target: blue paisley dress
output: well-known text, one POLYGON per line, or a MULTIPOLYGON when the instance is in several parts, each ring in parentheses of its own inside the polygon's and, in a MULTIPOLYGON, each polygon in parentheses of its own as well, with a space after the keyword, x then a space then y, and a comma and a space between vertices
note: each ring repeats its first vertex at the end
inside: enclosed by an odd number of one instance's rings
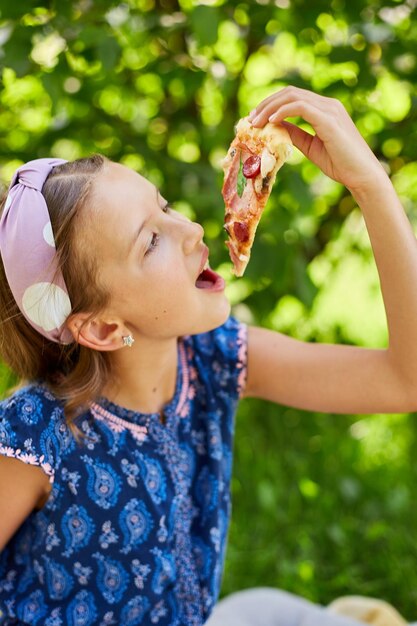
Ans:
POLYGON ((219 595, 230 512, 230 486, 235 409, 246 380, 247 327, 230 316, 226 323, 213 331, 179 339, 177 379, 174 397, 164 408, 165 424, 157 414, 146 414, 130 411, 101 398, 76 422, 86 438, 78 444, 65 422, 61 404, 44 385, 35 383, 25 387, 0 404, 0 454, 42 467, 53 485, 48 501, 42 509, 33 511, 0 554, 0 624, 42 626, 103 626, 118 625, 201 626, 207 619, 219 595))

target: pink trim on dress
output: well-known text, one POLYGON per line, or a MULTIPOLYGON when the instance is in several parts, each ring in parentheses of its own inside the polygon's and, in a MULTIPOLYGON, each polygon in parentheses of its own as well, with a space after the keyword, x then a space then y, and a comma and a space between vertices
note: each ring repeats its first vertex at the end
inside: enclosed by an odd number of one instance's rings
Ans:
POLYGON ((15 458, 29 465, 38 466, 48 475, 51 485, 54 481, 54 470, 49 463, 44 462, 44 455, 38 456, 34 454, 22 451, 21 449, 14 450, 14 449, 8 446, 4 446, 0 444, 0 455, 5 456, 11 458, 15 458))
POLYGON ((149 429, 145 426, 138 425, 118 417, 105 409, 96 403, 93 403, 90 408, 90 411, 97 420, 106 422, 111 430, 118 433, 122 432, 127 429, 131 431, 133 437, 139 442, 143 442, 147 435, 149 429))
POLYGON ((188 367, 187 358, 184 346, 182 340, 179 345, 182 370, 182 383, 181 394, 176 408, 176 412, 181 416, 179 417, 185 417, 189 411, 187 409, 184 411, 185 404, 188 396, 189 384, 189 374, 188 367))

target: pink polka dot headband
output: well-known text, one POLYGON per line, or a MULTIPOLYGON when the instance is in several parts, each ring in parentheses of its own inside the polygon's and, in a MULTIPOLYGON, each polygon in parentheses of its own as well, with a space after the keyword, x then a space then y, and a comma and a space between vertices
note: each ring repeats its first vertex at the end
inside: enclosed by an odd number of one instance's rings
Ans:
POLYGON ((30 161, 16 170, 9 187, 7 199, 0 221, 0 250, 9 286, 20 310, 30 325, 46 338, 58 343, 67 344, 73 341, 72 333, 63 325, 71 311, 71 304, 63 277, 58 265, 54 238, 49 213, 42 191, 46 178, 54 167, 66 162, 65 160, 43 158, 30 161))

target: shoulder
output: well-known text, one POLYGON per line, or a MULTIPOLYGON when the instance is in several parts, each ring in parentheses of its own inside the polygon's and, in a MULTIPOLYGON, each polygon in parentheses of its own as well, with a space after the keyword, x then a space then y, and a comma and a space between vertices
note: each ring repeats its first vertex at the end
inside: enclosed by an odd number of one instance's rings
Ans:
POLYGON ((0 419, 5 418, 21 421, 29 426, 41 425, 45 421, 49 422, 52 416, 57 417, 63 415, 63 409, 62 402, 55 396, 50 391, 44 384, 38 383, 33 383, 18 389, 11 395, 0 402, 0 419))
POLYGON ((0 402, 0 455, 8 457, 17 458, 31 465, 40 465, 49 476, 53 475, 54 470, 62 453, 62 429, 65 424, 64 412, 62 404, 43 384, 33 383, 17 390, 9 397, 0 402))
POLYGON ((217 358, 233 362, 244 359, 245 357, 247 342, 247 326, 231 315, 222 325, 207 332, 196 335, 192 335, 186 338, 193 349, 201 358, 208 359, 217 358))

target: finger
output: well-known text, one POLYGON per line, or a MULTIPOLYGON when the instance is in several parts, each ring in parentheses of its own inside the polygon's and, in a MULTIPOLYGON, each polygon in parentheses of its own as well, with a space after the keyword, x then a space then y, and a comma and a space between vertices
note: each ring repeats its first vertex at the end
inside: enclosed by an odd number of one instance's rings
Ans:
POLYGON ((251 121, 256 117, 263 112, 263 111, 270 103, 274 101, 280 92, 276 92, 267 98, 262 101, 249 113, 248 117, 249 121, 251 121))
MULTIPOLYGON (((250 122, 254 123, 255 118, 261 117, 263 124, 267 121, 269 115, 273 113, 276 107, 276 103, 279 102, 285 92, 289 92, 287 87, 282 89, 279 91, 274 93, 266 98, 257 105, 256 108, 251 111, 248 117, 250 122)), ((259 121, 257 118, 255 124, 258 125, 259 121)))
POLYGON ((282 98, 277 98, 266 106, 263 109, 251 122, 252 125, 258 127, 263 126, 270 121, 274 122, 279 120, 278 114, 282 107, 290 104, 296 102, 303 102, 307 103, 309 102, 315 107, 319 108, 315 102, 308 99, 297 99, 289 94, 283 94, 282 98))
POLYGON ((289 122, 283 121, 282 124, 287 130, 293 144, 295 146, 307 157, 310 155, 313 142, 318 140, 317 136, 312 135, 302 129, 296 125, 289 122))
POLYGON ((280 89, 264 99, 257 106, 250 114, 250 117, 254 117, 255 111, 257 114, 261 113, 264 108, 269 105, 273 102, 278 98, 285 96, 292 93, 298 97, 310 95, 314 95, 313 92, 292 86, 288 86, 280 89))
POLYGON ((292 87, 286 87, 265 99, 253 110, 249 116, 249 120, 255 126, 263 125, 267 122, 269 117, 281 106, 295 100, 303 100, 311 103, 321 108, 325 106, 329 106, 330 99, 319 95, 307 90, 291 86, 292 87))
POLYGON ((298 101, 288 103, 280 107, 271 117, 271 121, 275 123, 277 122, 281 122, 287 117, 301 117, 312 126, 318 134, 319 129, 325 128, 326 121, 327 119, 327 125, 330 126, 328 116, 326 113, 310 103, 303 100, 296 100, 298 101))

